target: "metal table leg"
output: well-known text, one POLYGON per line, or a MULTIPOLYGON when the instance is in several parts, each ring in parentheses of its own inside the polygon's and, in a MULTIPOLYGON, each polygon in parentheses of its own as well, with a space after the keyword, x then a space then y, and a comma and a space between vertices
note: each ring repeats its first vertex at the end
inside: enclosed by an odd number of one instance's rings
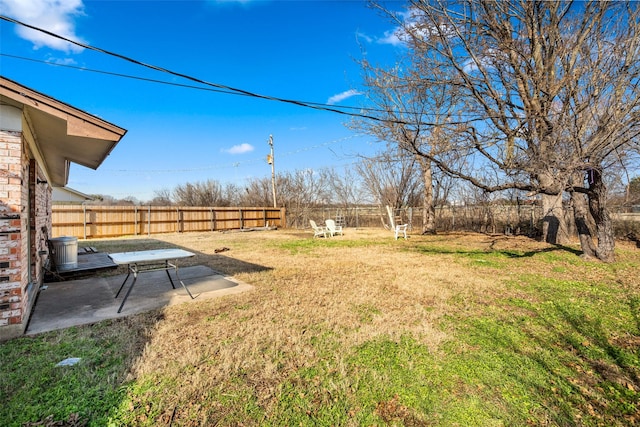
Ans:
MULTIPOLYGON (((133 266, 129 265, 130 272, 128 273, 127 277, 121 286, 121 290, 124 285, 124 284, 132 271, 134 276, 134 277, 132 282, 128 289, 122 302, 117 312, 118 313, 120 313, 133 287, 137 279, 138 272, 137 267, 138 266, 134 264, 133 266)), ((120 291, 119 289, 118 293, 118 295, 120 291)))
POLYGON ((118 297, 120 293, 124 286, 124 285, 130 276, 130 268, 131 267, 127 266, 128 273, 126 277, 122 283, 115 297, 116 298, 118 297))
MULTIPOLYGON (((178 266, 175 264, 168 263, 168 265, 174 268, 176 276, 183 287, 187 292, 191 299, 194 299, 194 297, 189 290, 182 280, 179 276, 178 271, 178 266)), ((168 275, 168 271, 167 269, 167 273, 168 275)), ((172 284, 173 286, 173 282, 172 280, 172 284)))
POLYGON ((167 261, 166 259, 164 267, 159 267, 147 269, 143 267, 140 271, 137 264, 128 264, 128 273, 125 279, 122 283, 116 295, 116 299, 124 287, 129 277, 133 272, 133 279, 125 295, 117 312, 120 313, 137 280, 138 274, 147 271, 156 271, 164 269, 169 279, 173 289, 176 289, 175 284, 169 272, 169 269, 173 268, 177 278, 182 286, 187 292, 191 299, 195 298, 178 274, 178 266, 167 261))
POLYGON ((177 274, 177 267, 173 266, 175 265, 170 264, 168 260, 166 260, 165 263, 165 270, 167 275, 169 279, 173 289, 175 289, 175 286, 173 281, 169 273, 169 270, 170 266, 175 268, 176 270, 176 276, 177 274))

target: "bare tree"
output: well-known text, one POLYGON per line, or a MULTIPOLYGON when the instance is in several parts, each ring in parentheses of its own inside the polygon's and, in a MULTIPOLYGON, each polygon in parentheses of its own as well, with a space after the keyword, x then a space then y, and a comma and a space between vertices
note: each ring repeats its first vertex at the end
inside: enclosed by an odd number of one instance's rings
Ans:
POLYGON ((149 205, 156 206, 171 206, 173 203, 171 190, 167 189, 163 189, 154 191, 154 197, 150 202, 149 200, 149 205))
POLYGON ((412 51, 422 84, 426 88, 433 86, 454 87, 457 96, 464 100, 464 120, 439 126, 447 136, 448 150, 429 151, 416 144, 414 150, 450 174, 466 180, 485 191, 492 192, 513 188, 541 195, 545 216, 547 235, 555 235, 559 243, 567 233, 561 210, 564 191, 575 197, 574 207, 582 204, 577 194, 585 195, 589 215, 594 219, 596 246, 587 227, 578 227, 584 254, 605 261, 614 261, 613 227, 606 205, 606 170, 614 161, 613 156, 637 146, 640 129, 640 28, 638 4, 633 2, 579 2, 522 0, 503 2, 481 0, 439 1, 415 1, 402 14, 387 11, 400 26, 398 34, 412 51), (453 151, 467 159, 463 164, 494 170, 492 174, 478 175, 475 170, 456 168, 441 153, 453 151), (437 70, 435 78, 425 78, 437 70))
POLYGON ((373 200, 381 207, 389 206, 395 209, 410 206, 417 206, 421 202, 422 192, 422 183, 419 166, 415 158, 402 152, 398 153, 398 149, 389 148, 388 150, 380 153, 376 156, 368 158, 363 158, 356 165, 356 171, 362 178, 363 185, 371 195, 373 200))
POLYGON ((90 205, 95 205, 118 206, 129 206, 140 205, 141 203, 138 199, 133 196, 127 196, 123 198, 118 199, 112 196, 108 195, 92 195, 93 200, 85 203, 85 204, 90 205))
POLYGON ((303 169, 279 174, 277 182, 280 196, 280 201, 281 205, 286 207, 288 214, 288 218, 291 223, 299 226, 303 225, 309 217, 309 209, 320 206, 325 206, 331 203, 332 199, 329 187, 329 172, 325 169, 316 170, 312 169, 303 169))
POLYGON ((245 187, 240 198, 240 204, 246 206, 273 206, 272 193, 272 183, 270 178, 262 178, 258 179, 256 178, 249 181, 245 187))
POLYGON ((225 183, 222 190, 223 198, 226 203, 225 207, 226 206, 241 206, 242 192, 241 188, 237 184, 233 183, 225 183))
POLYGON ((188 183, 176 186, 173 192, 173 198, 176 204, 184 206, 229 206, 229 201, 226 197, 223 187, 220 183, 214 180, 208 180, 203 182, 188 183))
POLYGON ((331 202, 336 205, 336 216, 341 215, 346 225, 358 225, 358 219, 357 206, 369 203, 371 203, 371 198, 367 196, 362 184, 360 175, 351 167, 346 167, 343 171, 339 171, 332 169, 327 170, 327 185, 331 198, 331 202))
POLYGON ((640 206, 640 175, 631 180, 628 186, 627 195, 628 195, 627 202, 628 206, 640 206))
POLYGON ((341 173, 333 169, 327 170, 327 185, 331 195, 332 202, 345 209, 351 206, 365 203, 365 195, 360 181, 361 177, 356 174, 352 168, 345 168, 341 173))

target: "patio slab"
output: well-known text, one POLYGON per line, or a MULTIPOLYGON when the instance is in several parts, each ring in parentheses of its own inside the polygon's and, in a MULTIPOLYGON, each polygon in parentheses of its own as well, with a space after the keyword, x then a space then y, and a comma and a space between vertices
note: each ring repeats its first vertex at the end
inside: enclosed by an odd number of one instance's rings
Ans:
POLYGON ((179 274, 195 299, 191 299, 172 273, 176 289, 173 289, 165 271, 141 273, 121 312, 116 313, 132 280, 131 276, 116 300, 115 296, 127 274, 107 277, 92 277, 79 280, 47 283, 40 290, 25 334, 30 335, 127 316, 171 305, 198 301, 246 291, 252 289, 251 285, 224 276, 205 266, 180 267, 179 274))

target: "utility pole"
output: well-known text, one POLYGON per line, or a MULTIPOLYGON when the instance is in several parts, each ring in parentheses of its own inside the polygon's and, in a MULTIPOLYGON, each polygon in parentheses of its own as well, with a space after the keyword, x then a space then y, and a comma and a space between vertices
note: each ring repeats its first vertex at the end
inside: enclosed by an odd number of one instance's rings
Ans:
POLYGON ((275 169, 274 164, 274 156, 273 139, 272 135, 269 136, 269 140, 268 142, 270 146, 270 154, 267 159, 268 163, 271 165, 272 177, 272 186, 273 206, 275 208, 277 208, 276 193, 275 169))

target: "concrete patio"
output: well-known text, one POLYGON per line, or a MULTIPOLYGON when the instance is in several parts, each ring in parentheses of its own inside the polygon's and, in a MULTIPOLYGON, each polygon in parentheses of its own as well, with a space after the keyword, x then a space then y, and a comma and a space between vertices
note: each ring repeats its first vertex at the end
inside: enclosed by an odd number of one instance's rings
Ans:
POLYGON ((30 335, 79 325, 90 324, 108 319, 123 317, 171 305, 201 301, 251 290, 252 286, 222 275, 207 267, 202 265, 182 268, 179 271, 180 277, 195 298, 191 299, 175 276, 175 272, 171 272, 176 288, 173 289, 165 271, 157 271, 140 274, 121 312, 117 312, 132 279, 131 276, 119 296, 115 298, 119 288, 125 279, 126 274, 106 277, 93 277, 76 280, 47 283, 40 290, 25 334, 30 335))

